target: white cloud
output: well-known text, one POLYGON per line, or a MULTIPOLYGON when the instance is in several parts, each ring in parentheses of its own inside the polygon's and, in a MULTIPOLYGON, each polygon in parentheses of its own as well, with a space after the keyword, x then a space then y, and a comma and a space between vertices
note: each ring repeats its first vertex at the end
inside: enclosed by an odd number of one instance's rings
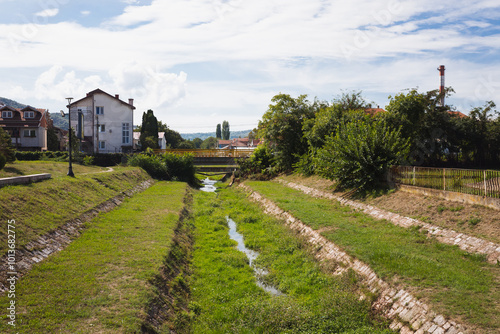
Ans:
POLYGON ((91 11, 87 10, 84 10, 79 13, 83 16, 87 16, 91 14, 91 11))
MULTIPOLYGON (((340 89, 362 89, 383 105, 387 96, 405 88, 419 86, 425 90, 437 87, 437 66, 445 63, 450 73, 460 74, 456 99, 474 99, 478 76, 469 72, 486 67, 498 76, 500 45, 500 34, 495 33, 500 15, 496 0, 444 0, 438 3, 433 0, 411 1, 403 0, 371 1, 367 0, 339 1, 309 0, 172 0, 166 1, 154 0, 147 6, 135 0, 128 0, 124 11, 100 27, 85 27, 74 21, 49 24, 46 19, 31 20, 45 24, 0 24, 0 48, 10 52, 0 55, 0 69, 37 69, 40 74, 34 86, 31 77, 22 80, 16 75, 8 76, 6 87, 19 87, 6 92, 21 96, 26 94, 48 104, 70 95, 76 98, 98 87, 112 94, 134 98, 138 109, 151 109, 162 113, 167 121, 177 116, 179 124, 187 117, 195 119, 203 125, 210 122, 210 115, 225 116, 238 114, 241 119, 261 116, 273 95, 281 92, 306 93, 328 99, 338 94, 340 89), (217 69, 209 68, 216 63, 217 69)), ((37 16, 49 17, 58 14, 57 9, 40 11, 37 16)), ((496 86, 482 94, 500 100, 496 86)), ((90 15, 90 11, 81 11, 81 16, 90 15)))
POLYGON ((55 8, 51 9, 46 9, 35 14, 35 16, 44 17, 52 17, 56 16, 59 13, 59 9, 58 8, 55 8))

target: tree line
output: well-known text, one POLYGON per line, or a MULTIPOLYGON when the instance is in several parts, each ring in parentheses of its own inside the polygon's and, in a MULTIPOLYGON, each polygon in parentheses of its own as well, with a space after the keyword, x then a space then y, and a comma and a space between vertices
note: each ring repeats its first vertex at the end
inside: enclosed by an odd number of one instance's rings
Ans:
MULTIPOLYGON (((158 136, 158 132, 164 132, 167 148, 176 149, 214 149, 217 145, 217 138, 212 136, 203 140, 199 138, 195 138, 191 140, 187 140, 182 137, 179 132, 176 131, 169 128, 167 124, 157 120, 152 110, 143 113, 142 122, 136 131, 141 132, 139 143, 143 152, 149 148, 154 149, 159 149, 158 136)), ((229 136, 229 123, 225 120, 223 124, 223 129, 227 129, 223 132, 229 136)), ((218 124, 218 128, 220 128, 220 124, 218 124)))
POLYGON ((410 89, 390 97, 385 111, 375 108, 363 98, 361 92, 345 92, 330 102, 315 100, 310 101, 305 94, 294 98, 287 94, 279 94, 273 97, 256 130, 258 136, 265 141, 248 160, 242 162, 242 172, 247 174, 258 173, 270 175, 293 170, 306 174, 318 174, 331 179, 335 179, 339 187, 366 189, 385 181, 389 168, 394 165, 438 166, 476 168, 497 168, 500 164, 500 118, 493 101, 489 101, 480 107, 472 108, 467 115, 455 111, 452 105, 440 105, 441 97, 449 97, 454 91, 448 87, 442 92, 435 90, 422 93, 415 89, 410 89))

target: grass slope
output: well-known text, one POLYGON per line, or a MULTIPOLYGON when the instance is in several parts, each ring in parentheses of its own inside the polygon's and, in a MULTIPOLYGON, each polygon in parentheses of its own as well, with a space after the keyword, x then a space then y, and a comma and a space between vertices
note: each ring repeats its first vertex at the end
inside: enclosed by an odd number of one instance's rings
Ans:
MULTIPOLYGON (((187 185, 183 183, 169 182, 159 182, 147 190, 128 199, 118 208, 95 219, 84 233, 64 250, 33 268, 31 272, 17 283, 16 300, 18 307, 18 325, 15 331, 26 333, 125 333, 140 332, 146 317, 148 304, 155 296, 155 289, 150 282, 154 279, 171 247, 171 241, 181 211, 184 206, 183 199, 186 193, 187 185)), ((10 328, 4 320, 0 324, 0 332, 7 333, 10 328)), ((3 308, 8 302, 6 296, 1 296, 0 303, 3 308)))
POLYGON ((16 245, 18 249, 35 238, 59 227, 67 221, 75 218, 99 204, 134 187, 144 181, 150 179, 146 172, 138 168, 116 168, 114 172, 79 175, 75 178, 65 177, 58 177, 42 182, 25 185, 11 186, 0 188, 0 254, 4 254, 7 249, 7 221, 12 219, 16 220, 16 245))
POLYGON ((391 333, 372 320, 369 301, 360 301, 356 292, 355 275, 351 273, 335 278, 323 273, 320 267, 309 253, 305 243, 279 221, 262 214, 258 206, 249 202, 244 194, 230 189, 220 191, 217 195, 211 193, 197 192, 194 197, 195 246, 193 253, 193 274, 191 280, 192 299, 190 303, 192 326, 183 332, 202 333, 357 333, 391 333), (238 231, 244 235, 246 246, 260 252, 257 262, 270 272, 266 280, 286 294, 282 296, 271 296, 256 285, 253 271, 248 265, 248 258, 235 248, 236 242, 229 238, 226 216, 229 216, 238 223, 238 231))
POLYGON ((500 276, 500 267, 488 264, 483 256, 469 254, 454 246, 444 245, 433 239, 429 239, 417 229, 407 229, 396 226, 384 220, 377 220, 332 201, 314 198, 274 182, 248 182, 247 184, 314 229, 325 228, 323 235, 351 254, 370 265, 382 278, 406 285, 419 296, 431 301, 439 312, 471 324, 482 327, 487 331, 500 329, 500 291, 498 283, 500 276))

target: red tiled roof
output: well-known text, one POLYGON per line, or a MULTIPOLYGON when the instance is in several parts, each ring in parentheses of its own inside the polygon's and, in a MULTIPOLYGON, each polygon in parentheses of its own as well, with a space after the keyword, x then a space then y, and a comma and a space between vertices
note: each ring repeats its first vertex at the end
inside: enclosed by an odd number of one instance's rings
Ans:
POLYGON ((372 116, 376 115, 383 112, 387 112, 384 109, 380 108, 367 108, 363 111, 368 114, 372 116))
POLYGON ((467 118, 469 117, 461 112, 457 111, 448 111, 448 113, 452 116, 454 116, 460 118, 467 118))

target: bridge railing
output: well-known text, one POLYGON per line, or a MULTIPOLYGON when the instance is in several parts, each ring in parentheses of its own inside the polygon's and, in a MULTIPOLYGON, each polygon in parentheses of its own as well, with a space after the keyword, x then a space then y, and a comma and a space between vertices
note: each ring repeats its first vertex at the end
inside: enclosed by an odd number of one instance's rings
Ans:
POLYGON ((186 154, 191 154, 196 157, 247 157, 253 153, 253 149, 234 149, 230 150, 224 149, 167 149, 161 150, 163 149, 158 149, 153 151, 157 154, 171 153, 183 155, 186 154))

